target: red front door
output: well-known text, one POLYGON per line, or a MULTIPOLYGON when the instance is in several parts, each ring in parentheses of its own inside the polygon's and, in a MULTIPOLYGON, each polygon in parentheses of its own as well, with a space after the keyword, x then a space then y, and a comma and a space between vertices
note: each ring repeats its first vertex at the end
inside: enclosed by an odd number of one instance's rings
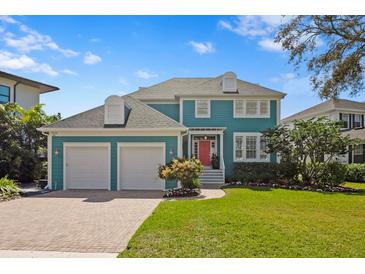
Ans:
POLYGON ((200 140, 199 143, 199 159, 202 163, 205 166, 209 166, 211 165, 210 154, 210 141, 208 140, 200 140))

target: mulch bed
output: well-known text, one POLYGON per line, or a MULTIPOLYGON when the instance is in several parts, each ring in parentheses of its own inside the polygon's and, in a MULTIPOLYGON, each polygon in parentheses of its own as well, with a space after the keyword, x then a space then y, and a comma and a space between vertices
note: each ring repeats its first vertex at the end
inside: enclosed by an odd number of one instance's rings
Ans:
POLYGON ((307 191, 326 192, 357 192, 360 190, 354 188, 339 186, 326 188, 324 189, 313 186, 288 185, 288 184, 266 183, 250 183, 244 184, 238 181, 239 182, 233 182, 225 184, 224 187, 234 187, 238 186, 255 187, 276 188, 284 189, 299 190, 307 191))
POLYGON ((194 197, 200 195, 200 190, 198 189, 189 189, 179 188, 177 189, 172 189, 167 191, 163 196, 165 198, 183 197, 194 197))

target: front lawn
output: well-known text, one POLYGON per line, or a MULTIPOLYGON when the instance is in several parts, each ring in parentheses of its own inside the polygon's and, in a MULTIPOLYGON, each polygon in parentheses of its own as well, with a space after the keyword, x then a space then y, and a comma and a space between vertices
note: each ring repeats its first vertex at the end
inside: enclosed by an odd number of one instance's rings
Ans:
POLYGON ((154 212, 142 225, 130 241, 127 249, 118 257, 365 257, 365 192, 348 194, 338 193, 328 194, 304 191, 298 191, 278 189, 259 189, 233 188, 226 190, 226 197, 219 199, 196 201, 163 201, 154 212))

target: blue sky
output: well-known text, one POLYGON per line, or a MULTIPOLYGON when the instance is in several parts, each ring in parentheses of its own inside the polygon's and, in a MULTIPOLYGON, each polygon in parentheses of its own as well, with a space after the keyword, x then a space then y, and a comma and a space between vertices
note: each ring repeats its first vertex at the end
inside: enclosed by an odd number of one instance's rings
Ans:
POLYGON ((304 68, 298 72, 294 72, 292 64, 288 64, 288 56, 272 40, 275 31, 283 19, 278 16, 14 16, 12 17, 0 17, 0 69, 29 78, 58 86, 60 91, 43 95, 40 102, 45 104, 45 110, 50 114, 59 112, 66 117, 102 104, 105 98, 112 94, 126 94, 135 90, 142 86, 148 86, 173 77, 203 77, 216 76, 228 71, 234 71, 241 79, 288 93, 282 104, 282 118, 321 101, 312 91, 304 68))

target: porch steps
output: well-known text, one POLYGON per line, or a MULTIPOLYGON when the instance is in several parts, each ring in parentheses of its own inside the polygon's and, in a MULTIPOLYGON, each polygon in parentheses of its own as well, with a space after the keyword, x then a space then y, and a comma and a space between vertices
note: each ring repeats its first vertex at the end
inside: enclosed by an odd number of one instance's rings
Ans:
POLYGON ((204 168, 204 169, 202 173, 199 178, 202 185, 209 184, 224 184, 224 180, 223 171, 220 169, 216 169, 204 168))

